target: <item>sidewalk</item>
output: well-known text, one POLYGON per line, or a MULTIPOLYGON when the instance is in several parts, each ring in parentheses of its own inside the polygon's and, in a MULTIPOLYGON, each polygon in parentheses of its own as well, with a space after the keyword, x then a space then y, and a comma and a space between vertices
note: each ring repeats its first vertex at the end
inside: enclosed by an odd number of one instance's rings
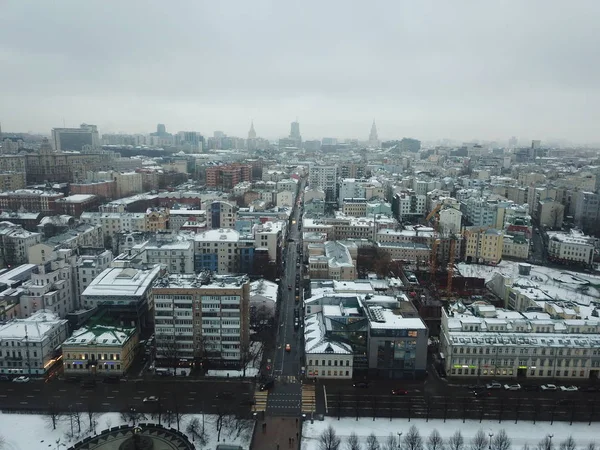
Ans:
POLYGON ((266 420, 257 420, 256 429, 250 449, 255 450, 287 450, 291 449, 296 450, 300 449, 301 423, 299 419, 287 417, 266 417, 266 420), (294 441, 290 444, 290 438, 294 441))

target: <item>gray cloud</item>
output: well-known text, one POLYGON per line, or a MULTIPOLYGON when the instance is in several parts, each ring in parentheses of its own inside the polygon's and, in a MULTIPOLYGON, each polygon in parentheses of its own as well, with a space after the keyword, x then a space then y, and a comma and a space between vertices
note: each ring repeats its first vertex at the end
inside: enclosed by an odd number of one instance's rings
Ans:
POLYGON ((579 142, 600 141, 597 125, 600 75, 598 24, 600 5, 597 1, 579 1, 568 5, 558 0, 487 2, 463 1, 383 1, 366 2, 337 0, 197 2, 130 1, 125 2, 77 1, 45 2, 14 0, 2 2, 0 36, 0 117, 4 129, 48 131, 54 126, 84 122, 97 123, 103 131, 151 132, 157 122, 165 122, 170 130, 194 129, 209 134, 220 128, 229 134, 244 136, 253 117, 259 135, 272 138, 286 135, 290 121, 298 116, 305 139, 326 136, 366 138, 374 117, 383 139, 408 135, 421 138, 504 139, 512 135, 546 138, 561 137, 579 142))

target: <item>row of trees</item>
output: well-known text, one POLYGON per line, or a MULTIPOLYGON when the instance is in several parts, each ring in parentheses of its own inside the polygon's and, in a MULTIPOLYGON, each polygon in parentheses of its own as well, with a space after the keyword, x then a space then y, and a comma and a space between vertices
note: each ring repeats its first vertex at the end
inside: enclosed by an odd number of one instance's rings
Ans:
MULTIPOLYGON (((457 431, 445 441, 438 431, 434 429, 427 438, 421 436, 416 426, 412 425, 407 433, 390 433, 384 442, 380 442, 376 435, 372 433, 367 437, 363 445, 354 431, 342 444, 342 438, 338 436, 334 428, 330 426, 319 435, 319 450, 487 450, 511 450, 512 442, 504 429, 494 434, 486 434, 483 430, 479 430, 470 441, 465 440, 461 432, 457 431)), ((532 449, 537 450, 556 450, 555 444, 552 440, 553 435, 547 435, 532 449)), ((559 443, 558 450, 574 450, 578 448, 575 441, 571 436, 559 443)), ((588 450, 596 450, 596 446, 592 441, 584 448, 588 450)), ((529 445, 525 444, 521 450, 530 450, 529 445)))

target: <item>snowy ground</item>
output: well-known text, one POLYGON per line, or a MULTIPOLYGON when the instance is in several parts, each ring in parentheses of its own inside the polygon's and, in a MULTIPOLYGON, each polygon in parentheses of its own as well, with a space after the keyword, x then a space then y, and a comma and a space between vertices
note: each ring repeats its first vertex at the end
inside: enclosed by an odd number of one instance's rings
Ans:
POLYGON ((370 433, 374 433, 382 447, 391 432, 397 437, 397 433, 403 432, 404 436, 412 425, 416 426, 424 441, 435 428, 446 442, 459 429, 465 440, 465 449, 469 447, 470 441, 478 430, 482 430, 488 435, 504 429, 511 440, 513 450, 520 449, 526 444, 531 448, 535 448, 540 440, 549 435, 553 435, 552 440, 558 449, 560 442, 571 436, 575 439, 578 448, 585 448, 591 441, 600 446, 600 427, 594 423, 590 426, 578 423, 571 426, 564 422, 556 422, 552 425, 548 422, 538 422, 534 424, 530 422, 520 422, 516 424, 510 421, 499 423, 495 421, 485 421, 480 424, 478 421, 446 420, 434 420, 414 419, 409 422, 405 419, 395 419, 391 421, 383 419, 376 420, 343 418, 339 422, 336 418, 326 417, 324 421, 306 422, 303 427, 302 450, 319 450, 318 440, 320 435, 330 424, 342 440, 341 448, 345 448, 346 439, 353 431, 357 434, 364 448, 365 439, 370 433))
MULTIPOLYGON (((205 376, 208 377, 217 377, 234 378, 238 378, 243 376, 243 371, 239 370, 209 370, 205 376)), ((246 378, 254 377, 258 375, 259 371, 257 368, 247 368, 245 374, 246 378)))
MULTIPOLYGON (((60 448, 64 449, 84 438, 94 434, 89 432, 89 419, 87 413, 81 413, 81 433, 79 433, 76 421, 73 426, 75 436, 71 437, 71 418, 61 417, 57 423, 57 429, 53 430, 48 417, 39 415, 19 414, 0 414, 0 435, 4 440, 4 445, 0 447, 3 450, 20 450, 43 449, 54 450, 60 448)), ((241 445, 244 449, 249 449, 254 422, 246 422, 240 430, 240 421, 226 419, 221 430, 221 443, 241 445)), ((195 439, 196 448, 211 450, 216 449, 217 443, 216 416, 207 415, 203 418, 207 439, 204 445, 199 445, 197 437, 195 439)), ((97 416, 95 420, 97 424, 96 428, 97 432, 113 427, 125 424, 120 413, 104 413, 97 416)), ((202 415, 187 415, 182 418, 181 429, 184 433, 187 425, 191 419, 196 418, 202 423, 202 415)), ((141 422, 156 422, 147 418, 141 422)), ((162 425, 167 426, 164 420, 162 425)), ((188 435, 191 442, 193 438, 188 435)), ((175 427, 175 423, 170 426, 175 427)))

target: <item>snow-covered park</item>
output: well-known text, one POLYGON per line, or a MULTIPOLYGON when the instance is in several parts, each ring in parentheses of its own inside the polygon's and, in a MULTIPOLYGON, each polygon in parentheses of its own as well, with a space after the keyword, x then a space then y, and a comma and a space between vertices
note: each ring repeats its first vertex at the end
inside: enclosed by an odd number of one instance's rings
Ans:
MULTIPOLYGON (((571 436, 578 449, 592 449, 590 443, 600 447, 600 426, 592 422, 592 425, 577 423, 571 424, 564 422, 540 422, 534 423, 504 421, 500 423, 496 421, 475 421, 449 420, 436 420, 414 419, 410 421, 404 419, 382 420, 344 418, 340 420, 327 416, 324 421, 306 422, 303 427, 302 450, 322 450, 321 435, 331 426, 341 443, 337 450, 389 450, 424 450, 488 450, 517 450, 526 448, 544 450, 558 449, 567 450, 576 450, 568 446, 561 446, 571 436), (413 425, 421 438, 421 446, 414 445, 416 439, 410 430, 413 425), (353 448, 348 446, 349 440, 354 432, 359 446, 353 448), (502 446, 499 437, 502 429, 510 446, 502 446), (551 436, 552 447, 540 446, 540 442, 551 436), (391 438, 402 441, 400 447, 391 446, 391 438), (375 437, 379 447, 367 445, 373 442, 375 437), (462 447, 457 435, 458 430, 462 438, 462 447), (437 438, 430 438, 436 429, 437 438), (490 436, 492 434, 492 445, 490 446, 490 436)), ((334 446, 327 450, 336 450, 334 446)))
MULTIPOLYGON (((65 414, 56 418, 56 429, 54 429, 51 416, 27 414, 0 414, 0 450, 29 450, 36 449, 63 450, 88 436, 92 436, 106 429, 131 423, 119 413, 109 413, 95 414, 91 417, 94 430, 90 430, 90 418, 87 412, 82 412, 78 417, 74 414, 65 414)), ((185 415, 180 418, 180 430, 200 449, 214 450, 218 444, 217 439, 220 431, 220 443, 233 444, 241 446, 245 449, 249 449, 254 425, 254 421, 241 421, 232 417, 223 417, 198 414, 200 415, 185 415)), ((176 428, 175 418, 165 416, 162 420, 162 425, 176 428)), ((139 417, 140 422, 158 422, 149 417, 145 418, 139 417)))

